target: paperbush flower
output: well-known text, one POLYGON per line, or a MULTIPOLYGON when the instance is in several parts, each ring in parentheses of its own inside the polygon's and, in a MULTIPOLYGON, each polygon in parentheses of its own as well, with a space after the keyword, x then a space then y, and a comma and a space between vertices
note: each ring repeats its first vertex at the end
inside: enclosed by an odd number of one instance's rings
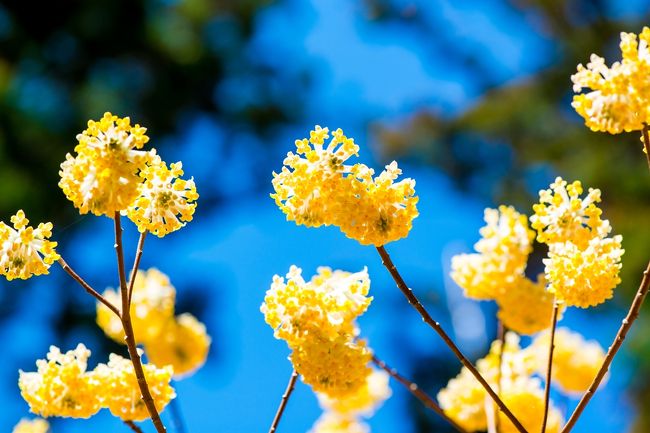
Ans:
POLYGON ((30 420, 26 419, 22 419, 13 429, 12 433, 47 433, 49 430, 49 424, 46 420, 42 419, 34 419, 30 420))
POLYGON ((520 334, 531 335, 550 327, 555 296, 546 289, 547 283, 544 274, 539 274, 536 282, 520 275, 496 300, 499 307, 497 316, 507 328, 520 334))
POLYGON ((586 69, 582 64, 578 65, 576 74, 572 75, 573 89, 576 94, 586 88, 592 91, 574 96, 572 105, 578 114, 584 118, 587 126, 594 131, 602 131, 616 134, 624 131, 641 130, 644 124, 650 121, 650 83, 647 78, 650 74, 650 52, 648 46, 650 42, 650 28, 644 27, 637 40, 637 35, 632 33, 621 33, 620 47, 623 59, 607 67, 602 57, 592 54, 586 69))
POLYGON ((83 344, 79 344, 76 349, 62 354, 56 346, 51 346, 46 359, 36 361, 37 372, 19 372, 19 386, 22 396, 29 405, 32 412, 45 417, 54 416, 80 418, 87 418, 97 413, 101 409, 100 382, 94 372, 87 372, 87 361, 91 353, 83 344))
POLYGON ((309 432, 310 433, 369 433, 370 431, 368 425, 358 420, 356 417, 344 416, 334 413, 324 413, 317 421, 309 432))
POLYGON ((325 140, 330 137, 328 128, 315 127, 308 139, 296 140, 297 153, 289 152, 280 173, 274 173, 273 184, 275 192, 271 196, 290 221, 310 227, 325 225, 338 226, 343 233, 363 244, 380 246, 406 236, 411 229, 412 221, 418 214, 416 207, 418 199, 415 195, 415 183, 411 178, 395 182, 401 172, 394 161, 376 178, 373 170, 362 164, 348 165, 344 164, 353 156, 358 154, 359 147, 339 129, 333 132, 331 141, 325 147, 325 140))
MULTIPOLYGON (((522 377, 504 386, 502 397, 503 402, 512 412, 522 424, 527 431, 532 432, 541 430, 545 403, 544 396, 544 391, 539 379, 522 377)), ((545 432, 557 433, 561 430, 563 423, 563 417, 558 409, 551 405, 549 408, 548 418, 545 432)), ((516 433, 519 431, 512 423, 509 418, 499 411, 501 431, 504 433, 516 433)))
MULTIPOLYGON (((113 415, 127 421, 141 421, 150 417, 142 397, 132 362, 116 354, 110 354, 108 364, 98 364, 95 371, 101 385, 98 391, 101 395, 103 406, 108 408, 113 415)), ((174 390, 170 385, 174 369, 170 366, 159 368, 151 364, 143 364, 144 374, 156 408, 160 413, 176 395, 174 390)))
POLYGON ((172 365, 175 379, 192 374, 205 363, 211 342, 211 338, 207 335, 205 326, 189 313, 185 313, 167 322, 167 325, 162 328, 158 336, 147 341, 145 345, 145 351, 150 362, 158 366, 172 365))
POLYGON ((29 221, 21 209, 11 218, 12 227, 0 221, 0 274, 11 280, 16 278, 27 279, 34 275, 48 274, 50 265, 60 257, 55 250, 58 242, 48 241, 52 234, 53 223, 40 223, 36 229, 28 225, 29 221))
POLYGON ((140 150, 148 140, 146 129, 137 124, 132 126, 128 117, 121 118, 106 112, 99 121, 89 120, 87 129, 77 135, 78 144, 75 148, 76 155, 67 154, 66 159, 61 165, 59 186, 81 214, 92 213, 96 215, 104 215, 113 218, 115 212, 125 210, 138 195, 138 186, 141 182, 138 172, 144 168, 147 161, 151 158, 151 154, 140 150))
MULTIPOLYGON (((566 328, 558 328, 555 332, 552 377, 553 385, 559 386, 563 392, 571 394, 582 394, 588 389, 603 363, 606 355, 604 350, 596 341, 586 341, 581 335, 566 328)), ((541 374, 545 374, 548 363, 550 333, 546 332, 536 337, 529 349, 536 359, 537 371, 541 374)))
MULTIPOLYGON (((171 284, 168 276, 156 269, 152 268, 146 271, 139 270, 136 275, 132 296, 131 311, 131 318, 137 343, 146 343, 159 336, 163 327, 167 325, 168 321, 173 319, 176 290, 171 284)), ((97 312, 97 322, 100 327, 107 335, 118 343, 125 344, 124 333, 120 319, 102 303, 97 302, 96 306, 97 312)), ((121 309, 121 296, 118 290, 108 289, 102 295, 111 303, 121 309)))
POLYGON ((198 197, 193 178, 189 180, 179 179, 183 175, 182 162, 172 163, 168 169, 166 163, 156 154, 140 173, 141 181, 139 188, 139 195, 127 210, 127 215, 136 225, 140 232, 150 232, 157 236, 161 237, 182 227, 188 222, 192 220, 198 197))
POLYGON ((375 411, 391 394, 391 390, 389 386, 389 375, 385 372, 381 370, 373 370, 366 378, 365 383, 352 393, 342 398, 332 398, 325 394, 317 394, 320 405, 326 412, 333 412, 340 415, 360 417, 360 416, 367 417, 372 416, 375 411))

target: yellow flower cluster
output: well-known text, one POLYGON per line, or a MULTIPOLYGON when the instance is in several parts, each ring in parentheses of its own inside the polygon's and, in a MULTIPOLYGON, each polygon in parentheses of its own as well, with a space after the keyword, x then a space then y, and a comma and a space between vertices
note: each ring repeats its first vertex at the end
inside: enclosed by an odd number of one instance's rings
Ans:
POLYGON ((533 207, 535 215, 531 216, 532 225, 537 231, 539 241, 547 244, 549 249, 548 258, 544 259, 546 277, 549 283, 548 291, 554 293, 557 300, 568 306, 575 306, 583 308, 597 305, 612 297, 614 288, 620 283, 621 256, 625 252, 621 247, 622 236, 607 237, 612 229, 608 221, 600 218, 601 211, 596 205, 600 200, 600 190, 590 189, 585 199, 579 198, 583 191, 580 181, 576 181, 569 185, 559 176, 548 190, 540 190, 540 202, 533 207))
MULTIPOLYGON (((136 274, 131 302, 131 317, 136 343, 144 345, 149 361, 158 366, 172 365, 175 378, 186 376, 195 371, 205 363, 211 342, 204 325, 188 312, 174 318, 176 292, 167 275, 154 268, 144 271, 139 270, 136 274)), ((97 323, 106 334, 118 343, 125 344, 123 327, 119 318, 102 303, 97 302, 97 323)), ((121 306, 120 295, 116 290, 108 289, 102 294, 106 299, 115 305, 121 306)))
POLYGON ((16 278, 27 279, 34 275, 46 275, 51 264, 60 258, 55 249, 57 242, 47 240, 52 236, 52 223, 40 223, 36 229, 28 225, 29 221, 21 209, 11 219, 12 227, 0 221, 0 274, 5 276, 9 281, 16 278))
POLYGON ((279 207, 287 216, 287 220, 311 227, 326 225, 335 225, 347 236, 358 241, 362 244, 379 246, 407 236, 412 226, 412 221, 418 214, 416 206, 418 199, 415 195, 415 181, 410 178, 395 182, 401 173, 396 162, 390 163, 379 176, 373 177, 375 171, 363 164, 345 165, 346 161, 353 155, 358 155, 359 147, 339 129, 332 132, 332 138, 326 147, 324 141, 330 137, 328 128, 316 126, 308 139, 296 140, 297 153, 289 152, 280 173, 274 173, 273 184, 275 192, 271 196, 279 207))
POLYGON ((13 429, 12 433, 47 433, 49 430, 49 424, 46 420, 42 419, 36 419, 30 420, 26 419, 22 419, 13 429))
POLYGON ((571 76, 574 92, 581 92, 583 88, 592 89, 587 93, 575 95, 572 105, 585 120, 586 125, 593 131, 602 131, 615 134, 625 131, 641 130, 644 123, 650 122, 650 83, 647 78, 650 74, 650 28, 644 27, 639 37, 633 33, 621 33, 620 47, 622 55, 622 61, 613 63, 611 67, 606 66, 603 58, 592 54, 586 69, 582 64, 578 65, 577 73, 571 76))
MULTIPOLYGON (((141 421, 148 418, 149 414, 142 398, 132 362, 116 354, 110 354, 108 364, 99 364, 95 370, 103 386, 103 405, 108 408, 113 415, 124 420, 141 421)), ((169 366, 159 368, 152 364, 143 364, 145 378, 156 408, 160 412, 176 396, 174 390, 170 385, 173 373, 173 368, 169 366)))
POLYGON ((99 121, 89 120, 87 129, 77 136, 78 143, 75 148, 76 156, 66 154, 66 160, 61 165, 59 185, 67 197, 82 214, 90 212, 96 215, 105 215, 112 218, 115 212, 125 210, 138 195, 139 173, 151 157, 149 153, 140 150, 147 141, 146 129, 136 124, 132 126, 128 117, 121 118, 106 112, 99 121))
POLYGON ((127 215, 136 225, 141 233, 148 231, 161 237, 182 227, 188 222, 192 220, 198 196, 193 179, 187 180, 179 179, 183 175, 182 162, 172 163, 169 169, 166 164, 158 155, 154 155, 151 162, 140 172, 141 182, 139 186, 139 195, 127 210, 127 215))
POLYGON ((355 418, 341 416, 335 413, 324 413, 317 421, 309 433, 369 433, 370 431, 368 425, 355 418))
POLYGON ((372 298, 367 297, 370 283, 366 269, 354 274, 322 267, 308 283, 302 278, 302 270, 292 265, 285 279, 276 275, 261 307, 266 321, 273 329, 276 338, 285 340, 292 351, 290 359, 298 373, 302 375, 304 382, 312 386, 314 391, 321 392, 332 398, 338 398, 351 394, 365 384, 370 371, 368 364, 372 356, 364 341, 355 339, 358 333, 355 319, 367 309, 372 298))
MULTIPOLYGON (((605 351, 596 341, 586 341, 580 334, 573 332, 566 328, 558 328, 555 332, 552 376, 553 384, 559 386, 564 393, 572 393, 581 394, 586 391, 598 372, 605 358, 605 351)), ((536 360, 537 370, 540 374, 546 374, 549 349, 549 342, 550 334, 546 332, 537 336, 529 348, 536 360)))
MULTIPOLYGON (((87 361, 91 353, 82 343, 75 349, 62 354, 56 346, 51 346, 46 360, 36 360, 37 372, 20 372, 19 383, 21 394, 30 407, 31 411, 45 417, 54 416, 80 418, 87 418, 95 414, 102 408, 108 408, 114 415, 126 420, 135 421, 147 418, 148 414, 142 398, 131 361, 114 354, 110 355, 108 364, 99 364, 93 371, 87 371, 87 361)), ((143 364, 145 375, 156 406, 160 412, 175 395, 173 388, 169 385, 172 375, 172 367, 159 368, 150 364, 143 364)))
MULTIPOLYGON (((478 370, 494 389, 500 389, 500 396, 506 405, 520 421, 527 431, 537 431, 541 428, 544 403, 544 392, 539 380, 532 377, 535 365, 534 357, 527 351, 522 351, 519 345, 519 338, 513 333, 508 333, 503 351, 501 370, 499 370, 499 356, 501 349, 501 341, 494 341, 488 355, 477 362, 478 370)), ((488 420, 487 411, 495 411, 489 395, 467 368, 463 367, 459 375, 449 381, 448 386, 439 392, 438 399, 441 407, 447 415, 469 432, 483 431, 488 428, 488 420)), ((560 412, 551 404, 546 432, 553 433, 559 432, 563 421, 560 412)), ((499 412, 501 428, 502 432, 513 433, 517 431, 509 419, 499 412)))
POLYGON ((497 209, 486 209, 484 217, 486 225, 480 229, 481 238, 475 245, 476 254, 460 254, 453 257, 451 263, 451 277, 464 291, 466 297, 482 300, 495 300, 499 307, 498 316, 505 326, 522 334, 532 334, 549 327, 553 304, 553 295, 547 292, 544 278, 538 278, 537 282, 532 281, 524 274, 535 234, 528 226, 527 216, 517 212, 512 206, 501 206, 497 209))

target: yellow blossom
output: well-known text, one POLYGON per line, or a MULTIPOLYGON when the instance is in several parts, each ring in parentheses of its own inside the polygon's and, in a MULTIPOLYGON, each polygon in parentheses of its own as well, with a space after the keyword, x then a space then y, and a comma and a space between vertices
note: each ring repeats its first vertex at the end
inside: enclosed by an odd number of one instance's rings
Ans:
POLYGON ((583 88, 591 89, 591 92, 575 95, 572 105, 585 120, 586 125, 593 131, 605 131, 615 135, 624 131, 641 130, 644 124, 650 122, 650 84, 647 78, 650 73, 650 29, 645 26, 639 36, 633 33, 621 33, 620 47, 623 58, 608 67, 602 57, 592 54, 586 69, 582 64, 578 65, 577 72, 571 78, 574 84, 573 88, 576 93, 581 92, 583 88))
MULTIPOLYGON (((108 408, 113 415, 127 421, 141 421, 150 417, 142 397, 132 362, 116 354, 110 354, 108 364, 100 364, 96 367, 95 372, 101 384, 98 392, 102 396, 103 406, 108 408)), ((151 364, 143 364, 144 374, 156 408, 160 413, 176 395, 174 389, 169 385, 174 371, 171 366, 159 368, 151 364)))
MULTIPOLYGON (((505 384, 503 388, 502 397, 504 404, 508 407, 521 423, 526 430, 530 432, 540 431, 542 426, 544 409, 545 402, 544 397, 544 391, 539 380, 535 378, 531 378, 521 377, 510 383, 505 384)), ((549 410, 546 428, 546 433, 559 433, 563 425, 563 419, 559 410, 549 401, 549 410)), ((499 411, 501 430, 502 433, 516 433, 519 431, 503 413, 499 411)))
POLYGON ((211 339, 207 334, 205 326, 189 313, 185 313, 168 322, 161 330, 157 338, 152 338, 145 343, 145 351, 150 362, 158 366, 172 365, 175 378, 180 378, 191 374, 205 363, 209 350, 211 339))
POLYGON ((539 274, 536 283, 521 274, 515 281, 497 300, 499 308, 497 316, 507 328, 520 334, 531 335, 548 328, 551 324, 551 319, 554 301, 554 295, 546 289, 547 283, 544 274, 539 274))
MULTIPOLYGON (((168 276, 156 269, 152 268, 146 271, 138 271, 135 279, 131 302, 131 318, 137 343, 146 343, 158 337, 162 329, 174 315, 174 306, 176 290, 171 284, 168 276)), ((119 318, 102 303, 97 302, 97 322, 100 327, 107 335, 118 343, 125 344, 122 324, 119 318)), ((117 290, 108 289, 102 294, 106 299, 121 310, 121 296, 117 290)))
MULTIPOLYGON (((555 332, 552 377, 553 385, 557 385, 566 393, 582 394, 587 390, 598 372, 605 358, 605 350, 595 341, 586 341, 581 335, 566 328, 558 328, 555 332)), ((537 369, 540 374, 546 374, 549 349, 549 333, 545 332, 537 337, 529 348, 537 360, 537 369)))
POLYGON ((27 279, 34 275, 48 274, 50 265, 60 257, 55 250, 58 242, 48 241, 52 234, 53 223, 40 223, 36 229, 28 225, 29 221, 21 209, 10 220, 14 228, 0 221, 0 274, 11 280, 16 278, 27 279))
POLYGON ((351 416, 345 416, 335 413, 330 413, 326 412, 320 417, 309 432, 310 433, 369 433, 370 429, 366 424, 351 416))
POLYGON ((22 419, 13 429, 12 433, 47 433, 49 430, 49 424, 46 420, 42 419, 36 419, 30 420, 26 419, 22 419))
POLYGON ((66 159, 61 165, 59 186, 67 197, 82 214, 90 212, 96 215, 105 215, 112 218, 116 212, 125 210, 138 195, 138 187, 141 182, 138 172, 144 168, 147 161, 151 158, 151 154, 140 150, 148 140, 146 129, 136 124, 132 126, 128 117, 120 118, 108 112, 98 121, 89 120, 87 129, 77 135, 78 144, 75 148, 76 156, 66 154, 66 159))
POLYGON ((325 141, 330 137, 328 128, 317 126, 308 139, 296 140, 297 153, 289 152, 280 173, 274 173, 273 185, 275 192, 271 196, 279 207, 287 216, 287 220, 311 227, 326 225, 338 226, 343 233, 363 244, 380 246, 406 236, 411 229, 412 221, 418 214, 416 207, 418 199, 415 195, 415 183, 411 178, 395 182, 401 171, 395 162, 389 164, 381 174, 373 178, 374 171, 363 164, 345 165, 346 161, 358 153, 358 146, 339 129, 333 132, 331 141, 324 147, 325 141))
POLYGON ((19 386, 22 396, 29 405, 32 412, 45 417, 54 416, 80 418, 87 418, 98 412, 101 407, 101 399, 99 395, 100 383, 94 372, 87 372, 87 361, 91 353, 83 344, 79 344, 76 349, 62 354, 56 346, 51 346, 46 359, 36 360, 37 372, 19 372, 19 386))
POLYGON ((128 217, 135 223, 140 232, 150 232, 157 236, 161 237, 182 227, 188 222, 192 220, 198 196, 193 178, 189 180, 179 179, 183 175, 182 162, 172 163, 169 169, 166 163, 156 154, 152 160, 140 173, 142 181, 139 187, 139 195, 129 207, 127 213, 128 217))
POLYGON ((451 277, 464 291, 466 296, 475 299, 496 299, 508 290, 515 282, 519 282, 526 266, 528 256, 532 250, 532 241, 535 233, 528 228, 526 216, 516 212, 513 207, 501 206, 497 209, 486 209, 484 218, 487 224, 479 230, 482 237, 475 245, 476 254, 462 254, 453 256, 451 266, 451 277))
POLYGON ((341 415, 358 416, 368 417, 374 413, 378 406, 391 396, 391 390, 389 384, 389 375, 382 370, 373 370, 366 378, 365 383, 352 393, 342 398, 332 398, 326 394, 317 393, 317 396, 321 407, 328 412, 334 412, 341 415))

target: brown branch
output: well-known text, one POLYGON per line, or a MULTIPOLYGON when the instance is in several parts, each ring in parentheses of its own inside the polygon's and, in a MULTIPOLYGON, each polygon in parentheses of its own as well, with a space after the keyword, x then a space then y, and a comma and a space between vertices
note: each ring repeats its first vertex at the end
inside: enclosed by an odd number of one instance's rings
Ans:
POLYGON ((63 258, 59 258, 58 262, 65 272, 67 273, 76 281, 91 295, 108 308, 119 317, 121 317, 121 314, 118 308, 115 306, 102 295, 95 290, 72 269, 63 258))
MULTIPOLYGON (((497 384, 497 395, 501 396, 502 382, 502 374, 503 356, 505 345, 505 338, 507 331, 506 327, 501 320, 498 320, 498 324, 497 337, 501 343, 498 363, 497 384)), ((495 423, 495 428, 497 433, 500 433, 501 428, 500 421, 501 416, 496 416, 495 423)))
POLYGON ((131 319, 128 295, 128 288, 126 280, 122 242, 122 231, 119 212, 115 212, 114 216, 115 236, 115 248, 117 257, 121 296, 122 306, 123 313, 121 319, 125 334, 125 340, 143 400, 155 427, 158 433, 165 433, 166 430, 161 420, 148 386, 146 380, 139 353, 137 350, 131 319))
POLYGON ((644 146, 647 160, 649 169, 650 169, 650 142, 649 129, 648 125, 644 123, 642 131, 643 141, 644 146))
POLYGON ((434 411, 435 412, 446 421, 460 433, 467 433, 467 431, 444 413, 443 409, 439 406, 435 400, 419 388, 418 385, 400 375, 395 369, 390 367, 383 361, 373 355, 373 363, 380 367, 401 384, 413 395, 423 403, 425 407, 434 411))
POLYGON ((274 433, 276 430, 284 411, 288 401, 294 389, 298 374, 294 368, 290 377, 286 390, 282 396, 280 404, 277 410, 272 423, 269 430, 269 433, 274 433))
POLYGON ((130 308, 131 303, 133 290, 137 272, 139 267, 140 262, 143 252, 143 247, 147 232, 141 233, 138 241, 134 263, 131 272, 128 287, 128 304, 130 308))
POLYGON ((123 422, 129 427, 136 433, 143 433, 142 429, 136 425, 133 421, 124 420, 123 422))
POLYGON ((544 399, 544 408, 542 425, 541 429, 541 433, 545 433, 547 424, 550 398, 550 392, 552 377, 552 368, 553 356, 555 345, 555 335, 557 324, 559 306, 558 302, 554 300, 552 316, 549 350, 548 361, 547 366, 544 399))
POLYGON ((424 322, 434 329, 452 351, 459 360, 474 376, 485 389, 500 409, 510 420, 520 433, 528 433, 523 426, 507 407, 483 377, 468 359, 464 356, 460 350, 443 329, 440 324, 433 319, 411 290, 406 284, 383 246, 376 247, 382 259, 382 263, 390 273, 397 285, 409 302, 420 314, 424 322))
POLYGON ((640 309, 650 288, 650 261, 644 272, 639 288, 631 305, 627 315, 622 321, 622 323, 612 344, 609 348, 604 361, 599 371, 586 392, 581 399, 561 433, 569 433, 574 426, 605 376, 612 362, 614 357, 620 348, 629 330, 639 314, 640 309))

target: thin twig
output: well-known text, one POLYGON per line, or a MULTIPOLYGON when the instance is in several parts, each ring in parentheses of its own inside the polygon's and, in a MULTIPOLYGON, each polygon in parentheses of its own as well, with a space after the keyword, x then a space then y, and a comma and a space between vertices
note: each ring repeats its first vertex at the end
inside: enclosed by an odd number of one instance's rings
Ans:
MULTIPOLYGON (((497 395, 501 396, 502 382, 502 373, 503 357, 505 345, 505 338, 507 330, 505 326, 501 320, 498 319, 497 336, 501 344, 500 348, 498 364, 497 381, 497 395)), ((495 429, 497 433, 500 433, 501 428, 500 421, 501 416, 495 416, 495 429)))
POLYGON ((650 142, 649 129, 648 125, 644 123, 643 130, 642 128, 643 141, 647 160, 649 168, 650 170, 650 142))
POLYGON ((547 366, 544 399, 544 409, 542 422, 541 433, 545 433, 547 424, 550 398, 550 393, 552 377, 552 366, 555 343, 555 335, 557 324, 559 305, 556 299, 553 305, 550 339, 548 361, 547 366))
POLYGON ((58 262, 65 272, 67 273, 76 281, 91 295, 103 304, 119 317, 121 317, 121 314, 118 308, 115 306, 102 295, 95 290, 72 269, 63 258, 59 258, 58 262))
POLYGON ((390 273, 397 285, 409 302, 420 314, 424 322, 434 329, 452 351, 459 360, 474 376, 485 389, 500 409, 510 420, 520 433, 528 433, 519 421, 506 406, 497 394, 473 365, 464 355, 443 329, 440 324, 433 319, 411 290, 406 284, 393 263, 384 247, 376 247, 382 259, 382 263, 390 273))
POLYGON ((289 380, 287 387, 281 399, 281 401, 269 430, 269 433, 274 433, 277 428, 286 406, 289 399, 294 389, 298 374, 295 369, 294 369, 289 380))
POLYGON ((139 267, 140 262, 143 252, 143 246, 147 233, 146 231, 142 233, 141 232, 138 242, 133 266, 131 272, 128 287, 128 301, 129 307, 131 304, 132 296, 134 284, 136 279, 136 275, 139 267))
POLYGON ((172 400, 169 405, 172 421, 174 428, 175 433, 186 433, 185 423, 184 422, 182 412, 180 407, 180 403, 178 395, 172 400))
POLYGON ((629 330, 636 319, 646 296, 650 288, 650 261, 644 272, 639 288, 631 305, 627 315, 622 321, 622 323, 612 344, 609 348, 604 361, 596 376, 578 404, 561 433, 567 433, 571 431, 606 374, 612 362, 614 357, 620 348, 629 330))
POLYGON ((128 426, 136 433, 143 433, 142 429, 138 426, 132 421, 124 420, 123 422, 128 426))
POLYGON ((383 361, 373 355, 373 363, 380 367, 401 384, 413 395, 423 403, 425 407, 434 411, 441 417, 456 429, 459 433, 467 433, 467 431, 459 425, 452 419, 445 414, 443 410, 436 402, 433 398, 420 389, 418 385, 402 376, 395 369, 390 367, 383 361))
POLYGON ((166 431, 155 405, 146 380, 141 362, 140 356, 137 350, 134 333, 131 321, 130 308, 128 302, 128 288, 126 280, 122 242, 122 231, 119 212, 115 212, 114 216, 115 236, 115 248, 117 257, 121 296, 123 314, 121 319, 125 334, 125 340, 143 400, 155 427, 158 433, 165 433, 166 431))

